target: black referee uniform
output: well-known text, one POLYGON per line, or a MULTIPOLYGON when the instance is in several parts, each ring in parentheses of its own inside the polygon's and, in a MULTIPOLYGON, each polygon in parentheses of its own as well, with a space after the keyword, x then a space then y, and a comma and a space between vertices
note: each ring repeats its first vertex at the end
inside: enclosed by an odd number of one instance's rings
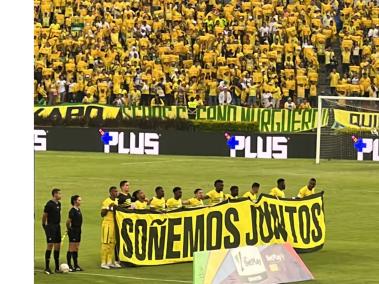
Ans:
POLYGON ((49 200, 46 204, 43 212, 48 214, 47 220, 47 224, 48 225, 44 226, 47 242, 48 243, 60 243, 61 241, 61 230, 60 226, 61 216, 61 204, 59 201, 55 202, 53 200, 49 200))
MULTIPOLYGON (((47 243, 61 243, 61 230, 60 226, 61 216, 61 203, 58 201, 49 200, 46 204, 44 208, 44 213, 47 213, 47 224, 43 226, 46 235, 47 243)), ((51 273, 49 266, 50 258, 51 254, 51 250, 46 250, 45 255, 45 272, 51 273)), ((55 271, 59 273, 59 250, 54 250, 55 271)))
POLYGON ((81 238, 81 234, 82 218, 82 214, 80 208, 78 208, 72 207, 70 211, 69 212, 69 219, 71 219, 71 227, 68 231, 69 241, 72 242, 80 242, 81 238))

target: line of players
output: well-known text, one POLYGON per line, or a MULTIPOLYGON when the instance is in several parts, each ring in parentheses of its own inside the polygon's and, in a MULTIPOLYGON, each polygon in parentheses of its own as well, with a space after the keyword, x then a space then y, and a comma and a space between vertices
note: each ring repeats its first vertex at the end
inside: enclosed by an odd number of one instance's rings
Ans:
MULTIPOLYGON (((131 196, 129 190, 129 181, 120 181, 120 192, 118 192, 117 187, 113 186, 109 188, 109 197, 103 201, 101 209, 102 224, 101 239, 102 244, 101 249, 101 268, 106 269, 121 267, 115 243, 114 207, 119 206, 137 209, 146 209, 149 207, 153 210, 164 211, 174 210, 184 206, 193 207, 200 207, 205 206, 203 200, 209 199, 208 207, 214 205, 229 199, 235 199, 240 198, 238 186, 231 186, 229 195, 223 192, 224 184, 222 180, 217 180, 213 183, 215 188, 204 195, 203 190, 199 188, 194 191, 194 196, 188 200, 182 200, 182 189, 179 187, 174 187, 173 192, 174 196, 166 201, 164 197, 164 189, 159 185, 155 190, 156 196, 148 200, 142 190, 135 190, 131 196)), ((56 188, 52 190, 52 199, 47 202, 44 208, 44 212, 42 218, 42 226, 45 232, 47 243, 47 248, 45 254, 45 274, 52 274, 49 264, 52 251, 54 249, 55 272, 59 274, 59 257, 62 239, 60 226, 61 216, 61 190, 56 188)), ((80 208, 82 198, 78 195, 73 195, 71 199, 72 208, 70 209, 66 223, 67 232, 69 239, 69 247, 67 253, 67 263, 71 272, 80 271, 84 271, 78 264, 78 254, 81 238, 81 228, 83 220, 82 214, 80 208), (74 266, 71 265, 71 259, 73 260, 74 266)), ((316 180, 312 177, 306 186, 301 188, 296 198, 302 198, 311 195, 315 193, 316 180)), ((270 195, 281 198, 285 198, 285 180, 281 178, 277 180, 277 186, 270 190, 270 195)), ((257 200, 260 184, 255 182, 249 191, 243 194, 242 197, 246 197, 253 201, 257 200)))
MULTIPOLYGON (((162 186, 155 187, 155 195, 152 199, 147 199, 145 193, 141 190, 134 191, 132 195, 129 192, 129 182, 124 180, 120 182, 120 192, 115 185, 109 188, 109 197, 103 201, 101 212, 103 218, 102 227, 102 234, 101 238, 102 242, 101 255, 101 268, 108 269, 121 267, 117 249, 115 246, 115 232, 114 215, 113 213, 115 206, 119 206, 134 209, 141 210, 150 208, 151 210, 163 212, 169 211, 181 208, 184 206, 189 207, 195 207, 212 206, 229 199, 237 199, 241 197, 248 198, 254 202, 257 201, 260 184, 255 182, 252 185, 250 190, 239 197, 239 187, 234 185, 230 187, 230 194, 223 193, 224 185, 223 179, 214 181, 214 189, 205 194, 202 189, 198 188, 194 191, 194 197, 187 200, 182 200, 182 189, 179 187, 173 187, 173 197, 166 200, 164 197, 164 190, 162 186), (206 206, 203 201, 209 199, 209 202, 206 206)), ((295 198, 303 198, 315 193, 316 180, 312 177, 305 186, 300 189, 298 194, 295 198)), ((285 198, 284 190, 286 189, 285 180, 281 178, 277 180, 277 186, 271 189, 270 195, 280 198, 285 198)))
MULTIPOLYGON (((122 181, 120 184, 120 192, 117 193, 117 203, 111 202, 117 205, 134 209, 146 209, 148 208, 159 211, 168 211, 177 209, 183 207, 195 207, 212 206, 228 199, 248 198, 253 201, 257 201, 260 184, 255 182, 252 185, 250 190, 241 196, 239 194, 239 187, 235 185, 230 187, 230 194, 223 192, 224 184, 223 180, 216 180, 214 183, 214 189, 205 194, 202 189, 198 188, 194 191, 194 197, 187 200, 182 200, 182 189, 179 187, 173 187, 173 197, 166 200, 163 187, 159 186, 155 187, 155 196, 150 199, 147 199, 145 193, 141 190, 135 190, 131 196, 129 192, 129 181, 122 181), (206 206, 203 201, 209 199, 209 202, 206 206)), ((301 188, 296 198, 302 198, 314 194, 315 190, 316 182, 315 178, 311 178, 306 186, 301 188)), ((277 179, 277 186, 271 189, 270 195, 281 198, 285 198, 285 194, 284 191, 286 187, 284 178, 277 179)), ((113 188, 117 191, 116 187, 113 188)))

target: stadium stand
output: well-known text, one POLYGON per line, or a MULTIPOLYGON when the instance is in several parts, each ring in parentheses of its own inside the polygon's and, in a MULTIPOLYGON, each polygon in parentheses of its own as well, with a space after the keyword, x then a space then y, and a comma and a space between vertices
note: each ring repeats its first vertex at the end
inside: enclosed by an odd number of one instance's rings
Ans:
POLYGON ((283 108, 289 97, 297 106, 304 105, 304 99, 308 99, 312 107, 316 106, 318 93, 325 92, 335 94, 377 96, 379 57, 379 10, 377 1, 366 0, 346 1, 328 0, 320 1, 310 0, 292 1, 274 0, 252 1, 142 0, 120 1, 112 0, 34 0, 34 23, 35 79, 34 98, 36 104, 87 103, 122 105, 157 105, 186 105, 195 102, 206 105, 229 104, 257 107, 283 108), (329 75, 334 67, 340 75, 329 75))

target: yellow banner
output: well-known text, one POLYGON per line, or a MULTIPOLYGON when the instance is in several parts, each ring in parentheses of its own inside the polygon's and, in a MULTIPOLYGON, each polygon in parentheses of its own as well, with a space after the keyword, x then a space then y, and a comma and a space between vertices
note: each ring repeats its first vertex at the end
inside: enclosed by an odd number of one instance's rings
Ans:
POLYGON ((334 109, 335 122, 344 127, 355 129, 364 130, 370 130, 374 129, 379 128, 379 113, 365 112, 357 112, 334 109))
POLYGON ((119 107, 115 107, 99 105, 89 105, 81 104, 79 105, 68 105, 54 106, 34 107, 34 113, 35 117, 52 118, 59 118, 63 119, 67 117, 72 118, 88 118, 111 119, 115 119, 118 115, 122 115, 121 109, 119 107))
MULTIPOLYGON (((311 130, 317 128, 317 109, 300 109, 291 111, 284 109, 270 109, 252 108, 228 105, 230 106, 207 106, 199 107, 196 112, 196 120, 210 120, 234 122, 256 122, 260 132, 299 132, 311 130)), ((126 119, 145 118, 176 119, 177 118, 188 119, 188 108, 181 106, 158 106, 154 107, 142 106, 137 106, 119 107, 94 104, 88 105, 78 104, 76 105, 62 105, 58 106, 34 107, 34 112, 35 118, 41 117, 49 119, 90 119, 109 119, 122 118, 126 119)), ((328 109, 323 109, 322 116, 322 126, 326 126, 328 122, 328 109)))
POLYGON ((148 210, 137 210, 117 209, 115 215, 119 254, 120 260, 137 265, 156 265, 192 261, 194 252, 198 251, 234 248, 239 246, 271 244, 288 242, 299 252, 307 252, 321 249, 325 240, 325 226, 323 204, 323 192, 305 198, 296 200, 288 199, 277 199, 263 193, 257 203, 244 199, 225 202, 216 206, 193 209, 182 209, 178 211, 166 213, 155 213, 148 210))

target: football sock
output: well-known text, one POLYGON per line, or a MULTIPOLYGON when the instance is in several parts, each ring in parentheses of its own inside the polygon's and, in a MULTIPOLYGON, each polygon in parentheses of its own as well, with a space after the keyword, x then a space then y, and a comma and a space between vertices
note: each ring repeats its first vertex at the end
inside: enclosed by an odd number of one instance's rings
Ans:
POLYGON ((59 270, 59 255, 60 251, 58 250, 54 250, 54 256, 55 266, 56 270, 59 270))
POLYGON ((77 262, 78 258, 78 252, 74 251, 76 252, 71 252, 73 258, 74 266, 75 267, 79 266, 78 265, 78 260, 77 262))
POLYGON ((46 250, 45 255, 45 269, 49 269, 49 265, 51 253, 53 251, 49 250, 46 250))
POLYGON ((67 263, 71 268, 71 259, 72 253, 69 251, 67 251, 67 263))

